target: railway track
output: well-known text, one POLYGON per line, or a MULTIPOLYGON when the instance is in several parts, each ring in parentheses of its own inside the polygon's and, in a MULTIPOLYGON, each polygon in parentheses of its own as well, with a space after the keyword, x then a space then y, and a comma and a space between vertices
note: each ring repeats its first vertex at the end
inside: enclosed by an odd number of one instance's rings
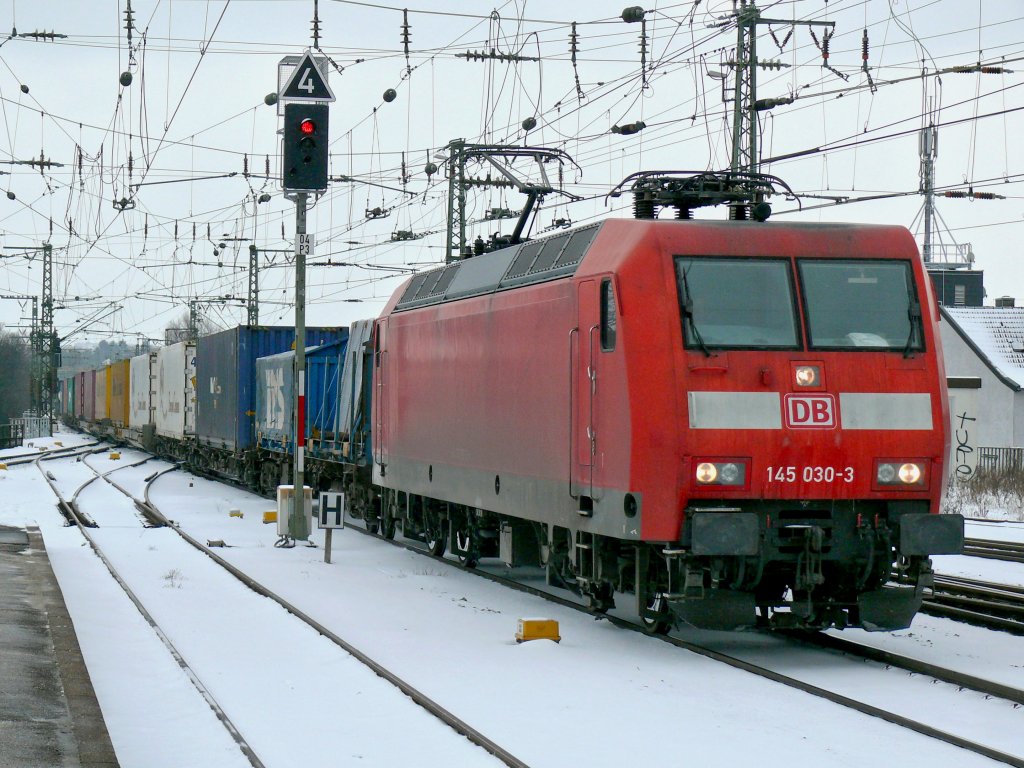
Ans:
POLYGON ((103 471, 84 461, 93 473, 92 477, 80 484, 69 498, 62 492, 52 474, 40 469, 57 498, 62 513, 77 525, 88 542, 132 602, 157 634, 169 652, 211 708, 253 768, 264 768, 264 763, 258 752, 214 696, 196 669, 187 661, 187 654, 179 649, 133 589, 99 541, 95 529, 99 525, 81 511, 78 495, 96 479, 103 479, 129 500, 148 526, 166 527, 179 536, 182 542, 204 554, 236 579, 258 595, 268 598, 367 668, 410 699, 423 710, 475 745, 484 749, 500 762, 512 768, 529 768, 525 762, 419 690, 308 614, 249 576, 169 520, 149 499, 149 489, 157 478, 177 468, 173 466, 153 473, 146 477, 142 498, 110 477, 114 472, 143 464, 154 457, 147 457, 103 471))
POLYGON ((1024 543, 1003 541, 999 540, 966 538, 963 555, 1012 562, 1024 563, 1024 543))
POLYGON ((933 595, 925 600, 922 611, 930 615, 946 617, 985 627, 1024 635, 1024 588, 999 584, 960 577, 936 575, 933 595))
POLYGON ((97 528, 96 524, 79 509, 77 498, 80 493, 97 479, 105 477, 106 473, 102 473, 90 466, 95 474, 76 488, 70 499, 62 493, 53 474, 40 470, 58 500, 58 507, 63 515, 72 525, 76 525, 92 549, 132 603, 150 626, 171 655, 212 710, 254 768, 266 768, 262 762, 246 741, 208 689, 146 607, 119 572, 97 541, 90 529, 97 528))
POLYGON ((19 454, 0 458, 0 462, 8 466, 15 466, 32 464, 41 459, 45 460, 73 455, 80 455, 95 449, 100 444, 99 440, 73 446, 59 446, 31 453, 19 454))

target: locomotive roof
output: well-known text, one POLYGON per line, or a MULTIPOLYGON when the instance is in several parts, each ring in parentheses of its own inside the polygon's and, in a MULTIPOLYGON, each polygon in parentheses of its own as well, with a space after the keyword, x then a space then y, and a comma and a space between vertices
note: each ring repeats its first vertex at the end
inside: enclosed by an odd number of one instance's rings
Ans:
MULTIPOLYGON (((608 224, 642 226, 656 224, 657 220, 608 219, 604 221, 472 257, 414 275, 410 280, 391 311, 399 312, 475 296, 484 295, 520 286, 544 282, 574 275, 602 227, 608 224)), ((817 222, 785 224, 786 228, 820 232, 838 230, 869 232, 903 229, 887 225, 874 225, 817 222)), ((734 229, 737 222, 701 220, 691 223, 708 228, 734 229)), ((749 223, 753 226, 764 227, 766 232, 773 230, 772 225, 749 223)))

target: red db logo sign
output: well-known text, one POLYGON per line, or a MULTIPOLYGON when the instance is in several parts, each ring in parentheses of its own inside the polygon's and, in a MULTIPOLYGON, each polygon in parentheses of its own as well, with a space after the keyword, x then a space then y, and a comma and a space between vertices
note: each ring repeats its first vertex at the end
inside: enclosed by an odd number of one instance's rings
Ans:
POLYGON ((787 394, 785 400, 786 425, 791 428, 832 428, 836 426, 835 411, 836 413, 834 396, 826 394, 810 396, 787 394))

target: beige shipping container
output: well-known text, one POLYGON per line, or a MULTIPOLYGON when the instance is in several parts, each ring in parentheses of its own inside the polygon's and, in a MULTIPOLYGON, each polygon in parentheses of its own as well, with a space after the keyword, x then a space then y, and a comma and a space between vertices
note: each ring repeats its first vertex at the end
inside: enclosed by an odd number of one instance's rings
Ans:
POLYGON ((94 400, 95 406, 94 421, 99 422, 105 419, 109 419, 110 389, 109 386, 109 371, 110 365, 95 371, 95 381, 94 400))

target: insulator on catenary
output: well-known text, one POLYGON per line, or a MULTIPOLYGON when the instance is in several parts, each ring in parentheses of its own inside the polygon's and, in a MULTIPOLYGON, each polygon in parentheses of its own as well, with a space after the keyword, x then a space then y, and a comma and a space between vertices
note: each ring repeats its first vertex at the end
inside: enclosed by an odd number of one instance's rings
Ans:
POLYGON ((621 15, 622 20, 627 23, 635 23, 643 20, 645 13, 644 9, 639 6, 632 6, 624 9, 621 15))
POLYGON ((394 101, 397 97, 397 93, 395 89, 388 88, 390 89, 385 90, 383 94, 383 100, 389 103, 394 101))
POLYGON ((1004 196, 989 192, 976 192, 972 190, 947 190, 942 193, 943 197, 959 199, 969 198, 974 199, 988 200, 1005 199, 1004 196))
POLYGON ((613 125, 611 132, 616 134, 625 135, 630 135, 638 133, 647 127, 643 121, 637 121, 633 123, 621 125, 613 125))
POLYGON ((522 121, 522 126, 524 130, 528 131, 532 130, 536 127, 537 123, 535 118, 531 116, 527 118, 522 121))

